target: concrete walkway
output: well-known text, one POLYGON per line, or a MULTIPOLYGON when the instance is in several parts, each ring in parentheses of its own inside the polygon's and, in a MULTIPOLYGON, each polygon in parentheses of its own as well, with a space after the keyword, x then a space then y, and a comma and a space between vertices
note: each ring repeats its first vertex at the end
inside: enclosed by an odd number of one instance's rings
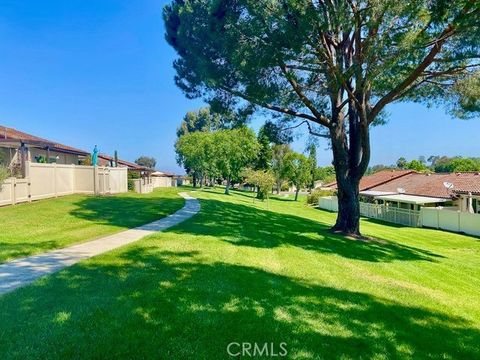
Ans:
POLYGON ((0 265, 0 295, 30 283, 43 276, 53 273, 78 262, 131 243, 137 241, 146 236, 156 232, 165 230, 184 221, 197 213, 200 209, 199 201, 185 193, 180 193, 181 196, 186 199, 186 204, 182 209, 171 215, 148 224, 112 235, 95 240, 33 256, 14 260, 0 265))

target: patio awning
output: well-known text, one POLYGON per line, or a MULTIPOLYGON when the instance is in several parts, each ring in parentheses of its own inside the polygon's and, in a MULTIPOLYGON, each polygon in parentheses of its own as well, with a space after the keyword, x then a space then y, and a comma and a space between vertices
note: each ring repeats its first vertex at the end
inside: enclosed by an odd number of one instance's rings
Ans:
POLYGON ((390 192, 378 191, 370 190, 366 190, 364 191, 360 191, 359 193, 360 195, 376 197, 378 196, 391 195, 397 194, 397 192, 390 192))
POLYGON ((422 204, 427 204, 445 202, 449 199, 441 198, 431 197, 400 194, 390 195, 376 196, 375 198, 380 200, 398 202, 413 204, 421 205, 422 204))

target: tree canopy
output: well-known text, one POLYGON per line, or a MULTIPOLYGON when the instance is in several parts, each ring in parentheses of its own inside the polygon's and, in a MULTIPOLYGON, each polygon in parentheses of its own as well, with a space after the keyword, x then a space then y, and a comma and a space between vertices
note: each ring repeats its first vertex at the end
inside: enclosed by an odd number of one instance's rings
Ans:
POLYGON ((135 163, 141 166, 143 166, 150 169, 154 169, 156 165, 156 160, 154 157, 144 156, 140 156, 139 158, 135 160, 135 163))
POLYGON ((409 1, 387 0, 302 1, 292 0, 240 0, 236 1, 176 0, 165 8, 166 40, 177 50, 178 58, 174 64, 177 84, 189 98, 202 97, 210 102, 234 109, 266 109, 289 120, 298 120, 305 124, 311 134, 328 137, 331 142, 338 188, 339 214, 333 230, 356 235, 360 234, 358 193, 359 181, 367 169, 370 158, 369 126, 383 121, 383 111, 389 103, 406 100, 434 104, 444 104, 452 114, 462 117, 480 111, 479 91, 480 87, 479 57, 480 33, 480 8, 477 0, 421 0, 409 1))
POLYGON ((177 160, 179 164, 184 165, 187 170, 198 179, 215 178, 221 178, 227 181, 226 192, 228 195, 231 180, 238 178, 241 171, 245 168, 252 165, 258 156, 259 146, 254 133, 251 129, 244 127, 230 130, 220 130, 212 132, 205 132, 199 131, 193 132, 180 136, 176 144, 177 160))
POLYGON ((312 180, 311 165, 309 159, 302 154, 294 152, 288 152, 284 158, 284 163, 282 171, 284 178, 288 180, 294 185, 296 189, 295 194, 295 201, 299 200, 298 199, 298 195, 300 190, 310 185, 312 180))

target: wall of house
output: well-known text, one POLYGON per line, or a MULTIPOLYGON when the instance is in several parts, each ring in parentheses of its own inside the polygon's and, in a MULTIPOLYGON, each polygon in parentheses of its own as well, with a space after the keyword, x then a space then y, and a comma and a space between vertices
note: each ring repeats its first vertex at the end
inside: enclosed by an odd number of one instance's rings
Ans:
POLYGON ((145 178, 135 179, 133 180, 134 186, 134 191, 141 194, 151 193, 154 189, 152 178, 146 177, 145 178))
POLYGON ((172 177, 162 176, 152 176, 151 179, 152 183, 154 188, 161 187, 169 187, 176 186, 176 181, 172 177))
MULTIPOLYGON (((54 151, 49 151, 50 162, 54 161, 58 164, 73 165, 79 165, 79 155, 67 154, 54 151)), ((36 162, 35 158, 42 155, 45 159, 47 155, 47 151, 43 149, 33 148, 29 148, 29 160, 32 162, 36 162)))
POLYGON ((17 158, 18 154, 17 150, 12 148, 2 148, 4 147, 0 148, 1 155, 0 155, 4 160, 7 166, 9 166, 16 162, 17 162, 17 158))
POLYGON ((84 166, 53 164, 44 164, 27 162, 27 175, 25 179, 19 179, 11 178, 6 180, 0 187, 0 206, 4 205, 8 205, 77 193, 92 194, 112 194, 126 192, 128 191, 127 175, 127 168, 115 168, 84 166))

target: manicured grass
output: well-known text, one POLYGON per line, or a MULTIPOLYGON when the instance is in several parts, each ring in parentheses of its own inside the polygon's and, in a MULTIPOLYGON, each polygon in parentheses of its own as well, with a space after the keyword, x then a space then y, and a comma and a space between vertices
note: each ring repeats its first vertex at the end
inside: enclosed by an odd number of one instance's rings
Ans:
POLYGON ((54 358, 169 359, 228 359, 226 348, 229 342, 274 343, 278 352, 280 342, 287 342, 288 358, 299 359, 325 358, 338 359, 410 359, 433 358, 441 359, 476 358, 480 356, 480 244, 478 239, 439 231, 390 226, 363 220, 364 234, 380 239, 366 243, 331 235, 326 229, 334 222, 335 215, 281 198, 271 200, 268 211, 265 203, 253 202, 249 194, 242 193, 226 196, 214 191, 194 192, 201 200, 202 210, 197 216, 166 232, 155 234, 132 245, 83 262, 0 298, 0 359, 54 358))
POLYGON ((185 201, 177 195, 179 189, 175 188, 166 189, 158 189, 152 193, 145 195, 129 193, 112 196, 98 197, 82 195, 74 195, 0 208, 0 263, 12 259, 67 246, 73 243, 89 240, 147 223, 163 217, 181 208, 185 201))

